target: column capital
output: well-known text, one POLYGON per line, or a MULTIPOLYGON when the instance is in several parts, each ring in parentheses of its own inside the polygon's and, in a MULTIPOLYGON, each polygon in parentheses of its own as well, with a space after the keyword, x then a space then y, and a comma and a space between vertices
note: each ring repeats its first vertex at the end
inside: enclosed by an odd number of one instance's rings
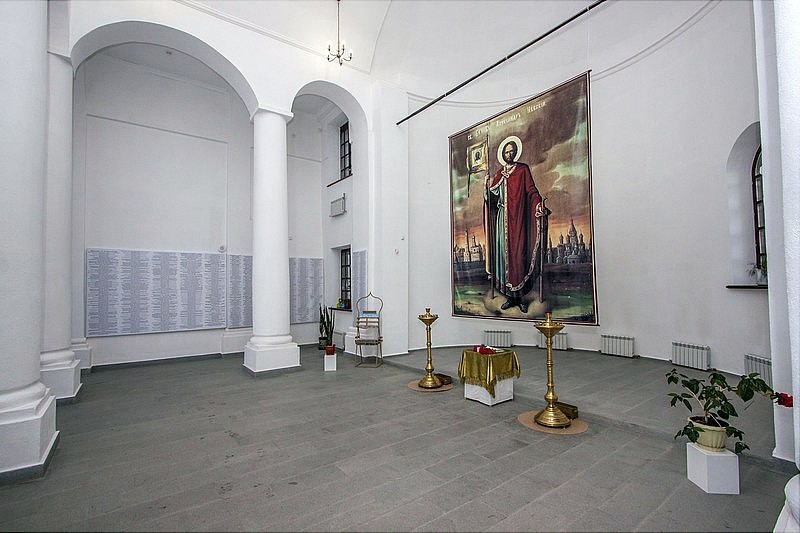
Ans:
POLYGON ((293 117, 293 113, 291 111, 287 111, 283 109, 273 108, 271 107, 259 106, 252 114, 250 118, 251 122, 255 120, 256 115, 262 115, 266 113, 277 115, 283 117, 286 122, 290 121, 293 117))

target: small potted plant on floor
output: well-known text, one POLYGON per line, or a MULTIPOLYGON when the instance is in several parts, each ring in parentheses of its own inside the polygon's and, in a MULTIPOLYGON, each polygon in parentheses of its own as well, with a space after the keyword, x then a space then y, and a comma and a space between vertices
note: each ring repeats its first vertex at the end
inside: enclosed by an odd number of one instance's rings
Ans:
POLYGON ((319 325, 318 350, 324 350, 327 344, 327 337, 325 333, 325 318, 323 312, 323 308, 321 304, 319 307, 319 325))
POLYGON ((336 346, 333 343, 333 335, 335 319, 333 312, 327 308, 320 305, 320 320, 319 327, 320 339, 319 337, 320 344, 324 346, 327 355, 333 355, 336 346))
POLYGON ((693 404, 700 408, 700 412, 689 417, 686 425, 676 433, 675 438, 685 436, 691 441, 706 449, 713 451, 721 451, 725 449, 726 438, 730 436, 738 439, 734 451, 738 454, 750 447, 743 442, 744 432, 732 425, 733 418, 739 416, 727 394, 733 394, 746 402, 753 400, 756 394, 772 399, 779 397, 769 385, 755 373, 742 376, 735 387, 728 384, 724 375, 716 371, 710 371, 706 379, 691 378, 673 368, 671 372, 665 374, 668 383, 679 385, 683 392, 669 392, 671 406, 684 405, 690 412, 694 412, 693 404))

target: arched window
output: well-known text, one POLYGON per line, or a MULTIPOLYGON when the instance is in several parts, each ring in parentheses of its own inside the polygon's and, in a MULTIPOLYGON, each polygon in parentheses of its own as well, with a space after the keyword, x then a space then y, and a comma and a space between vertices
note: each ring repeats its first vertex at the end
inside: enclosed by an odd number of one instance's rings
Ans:
POLYGON ((759 269, 766 272, 767 268, 767 258, 765 224, 762 166, 762 150, 760 146, 757 151, 753 162, 751 174, 752 182, 752 199, 754 222, 755 250, 755 261, 754 266, 759 269))

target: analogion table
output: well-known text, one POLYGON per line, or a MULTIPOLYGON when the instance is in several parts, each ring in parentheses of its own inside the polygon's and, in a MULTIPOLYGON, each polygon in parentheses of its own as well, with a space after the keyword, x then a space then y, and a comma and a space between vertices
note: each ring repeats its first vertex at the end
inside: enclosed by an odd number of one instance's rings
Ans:
POLYGON ((510 350, 489 354, 484 354, 471 350, 464 350, 458 368, 458 375, 464 386, 464 397, 491 406, 501 402, 513 399, 513 385, 514 379, 520 376, 520 366, 516 353, 510 350))

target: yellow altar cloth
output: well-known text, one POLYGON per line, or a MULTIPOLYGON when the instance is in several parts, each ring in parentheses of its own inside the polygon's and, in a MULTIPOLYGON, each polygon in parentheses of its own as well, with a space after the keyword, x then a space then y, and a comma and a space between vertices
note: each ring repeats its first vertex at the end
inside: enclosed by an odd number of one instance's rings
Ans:
POLYGON ((470 350, 464 350, 458 368, 458 375, 462 383, 479 386, 487 390, 491 396, 495 398, 495 386, 497 381, 520 376, 520 365, 516 353, 510 350, 493 354, 483 354, 470 350))

